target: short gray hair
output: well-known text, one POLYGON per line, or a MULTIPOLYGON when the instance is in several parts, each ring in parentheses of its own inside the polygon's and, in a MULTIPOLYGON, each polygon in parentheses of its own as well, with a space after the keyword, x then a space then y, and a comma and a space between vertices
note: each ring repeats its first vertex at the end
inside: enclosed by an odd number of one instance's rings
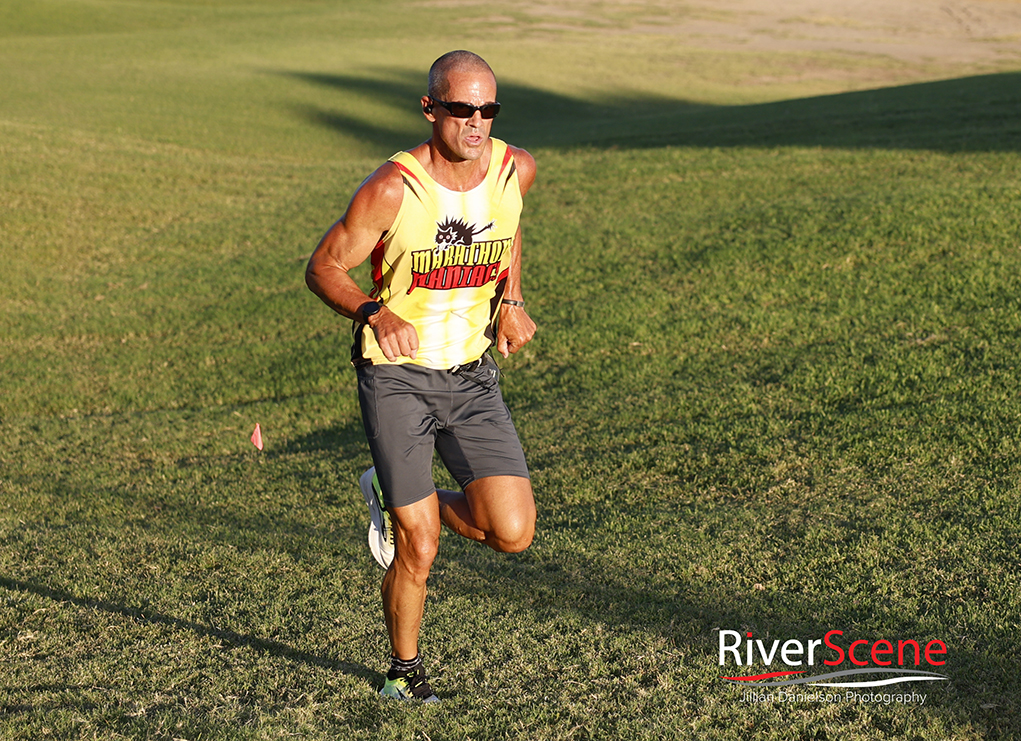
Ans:
POLYGON ((495 77, 491 68, 482 57, 472 52, 463 50, 456 50, 447 53, 438 58, 431 67, 429 72, 428 91, 429 96, 436 99, 445 100, 449 92, 448 74, 455 71, 473 72, 480 71, 487 71, 495 77))

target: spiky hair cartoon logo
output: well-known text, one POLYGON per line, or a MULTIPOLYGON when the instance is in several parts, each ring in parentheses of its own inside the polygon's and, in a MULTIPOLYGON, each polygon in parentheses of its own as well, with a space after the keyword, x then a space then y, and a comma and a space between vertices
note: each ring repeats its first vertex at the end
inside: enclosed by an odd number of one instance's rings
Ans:
POLYGON ((468 225, 464 219, 454 219, 449 217, 444 221, 437 224, 438 228, 435 239, 437 252, 443 252, 453 246, 469 246, 473 244, 474 237, 493 228, 495 222, 491 222, 485 226, 477 229, 474 225, 468 225))

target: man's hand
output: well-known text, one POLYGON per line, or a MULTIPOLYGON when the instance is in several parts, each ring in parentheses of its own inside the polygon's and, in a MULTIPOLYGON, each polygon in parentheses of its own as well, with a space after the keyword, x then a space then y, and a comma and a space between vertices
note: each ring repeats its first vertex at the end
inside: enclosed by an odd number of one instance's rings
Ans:
POLYGON ((392 362, 403 356, 416 359, 419 342, 417 332, 412 324, 402 319, 389 309, 384 306, 381 311, 369 318, 369 325, 375 334, 379 346, 386 358, 392 362))
POLYGON ((515 353, 532 339, 536 330, 536 325, 522 307, 504 304, 501 309, 497 338, 497 349, 505 359, 511 353, 515 353))

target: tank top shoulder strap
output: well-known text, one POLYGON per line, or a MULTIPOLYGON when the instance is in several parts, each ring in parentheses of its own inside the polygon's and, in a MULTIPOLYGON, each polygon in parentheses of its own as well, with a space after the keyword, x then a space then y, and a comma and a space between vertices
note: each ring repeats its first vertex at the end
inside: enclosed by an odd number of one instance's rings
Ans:
POLYGON ((393 162, 400 172, 406 188, 410 189, 424 203, 427 199, 432 200, 432 195, 437 185, 414 156, 408 152, 402 151, 392 156, 389 161, 393 162))
POLYGON ((512 182, 517 188, 516 165, 511 148, 504 141, 497 139, 492 139, 493 145, 492 157, 487 179, 490 183, 491 192, 495 193, 503 194, 512 182))

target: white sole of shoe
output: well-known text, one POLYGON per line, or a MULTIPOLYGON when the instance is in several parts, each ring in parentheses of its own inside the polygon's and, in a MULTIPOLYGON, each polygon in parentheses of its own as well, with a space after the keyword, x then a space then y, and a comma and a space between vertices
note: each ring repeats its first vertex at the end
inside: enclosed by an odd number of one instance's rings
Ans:
POLYGON ((388 569, 393 559, 393 549, 381 533, 381 528, 383 521, 383 514, 380 509, 372 484, 372 480, 375 472, 374 467, 370 467, 360 478, 359 484, 370 513, 370 523, 367 538, 370 551, 377 562, 383 569, 388 569))
POLYGON ((368 530, 368 544, 370 551, 377 562, 383 569, 388 569, 393 559, 393 555, 392 551, 387 551, 384 541, 374 523, 370 522, 368 530))

